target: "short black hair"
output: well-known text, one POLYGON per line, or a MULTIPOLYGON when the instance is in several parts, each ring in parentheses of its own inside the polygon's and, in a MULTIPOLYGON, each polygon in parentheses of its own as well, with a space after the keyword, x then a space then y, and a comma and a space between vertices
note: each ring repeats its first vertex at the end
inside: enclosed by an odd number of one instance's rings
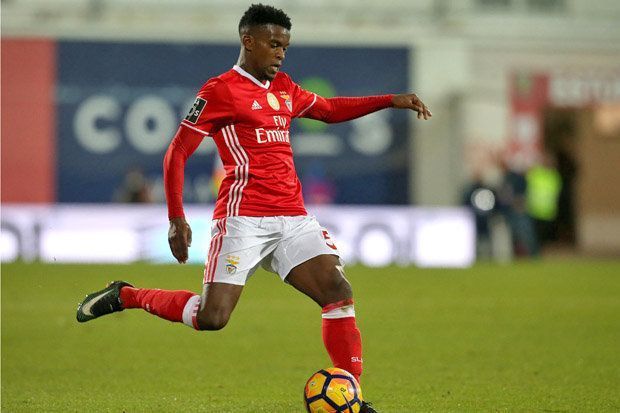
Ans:
POLYGON ((261 25, 272 24, 280 26, 290 30, 292 25, 289 16, 280 9, 268 5, 264 5, 259 3, 260 4, 253 4, 246 10, 239 23, 239 34, 246 27, 261 25))

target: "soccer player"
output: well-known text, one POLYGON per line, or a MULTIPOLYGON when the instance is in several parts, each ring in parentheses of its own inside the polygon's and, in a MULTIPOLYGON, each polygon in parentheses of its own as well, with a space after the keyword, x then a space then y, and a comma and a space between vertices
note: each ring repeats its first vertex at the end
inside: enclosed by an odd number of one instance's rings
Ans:
MULTIPOLYGON (((344 274, 338 250, 326 229, 307 213, 303 203, 301 185, 294 167, 289 131, 291 118, 304 117, 331 123, 347 121, 388 107, 416 110, 418 119, 428 119, 432 114, 415 94, 324 98, 301 88, 286 74, 280 71, 289 44, 291 25, 289 17, 282 10, 260 4, 250 7, 241 18, 239 28, 241 46, 239 59, 232 69, 207 81, 198 93, 192 109, 182 122, 164 157, 164 181, 170 224, 168 238, 172 253, 179 263, 187 262, 192 233, 184 214, 182 195, 185 163, 206 136, 214 140, 226 172, 216 202, 212 226, 212 236, 204 272, 202 293, 135 288, 127 282, 115 281, 106 288, 87 296, 77 309, 77 321, 85 322, 109 313, 138 307, 167 320, 181 322, 197 330, 220 330, 226 325, 237 303, 247 279, 261 266, 279 275, 281 279, 314 300, 322 308, 322 334, 324 343, 334 365, 350 372, 359 380, 362 370, 362 345, 360 332, 356 325, 352 289, 344 274)), ((375 412, 366 402, 361 412, 375 412)))

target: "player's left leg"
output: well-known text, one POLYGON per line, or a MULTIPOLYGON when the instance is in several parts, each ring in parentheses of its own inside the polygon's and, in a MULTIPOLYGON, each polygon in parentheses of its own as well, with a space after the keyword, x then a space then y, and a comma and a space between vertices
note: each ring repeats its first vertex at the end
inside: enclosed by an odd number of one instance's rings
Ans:
MULTIPOLYGON (((322 331, 325 347, 335 367, 347 370, 359 380, 362 373, 362 346, 361 335, 356 323, 352 289, 344 274, 342 263, 336 246, 326 230, 320 226, 314 217, 305 216, 303 217, 284 217, 285 231, 281 240, 266 268, 279 274, 281 278, 312 299, 322 308, 322 331)), ((368 402, 363 401, 360 413, 377 413, 368 402)))
POLYGON ((335 367, 345 369, 355 376, 358 382, 362 373, 362 348, 361 335, 356 323, 351 286, 345 277, 338 256, 324 254, 312 258, 298 265, 291 270, 286 280, 295 288, 311 298, 322 307, 322 334, 325 347, 335 367))
POLYGON ((279 274, 281 278, 312 299, 322 308, 322 330, 324 344, 335 366, 347 370, 359 380, 362 370, 362 348, 360 332, 356 324, 352 289, 345 277, 337 248, 327 231, 321 227, 315 218, 310 216, 300 216, 298 217, 283 217, 283 236, 274 252, 268 268, 279 274))
POLYGON ((334 303, 352 301, 353 294, 351 286, 347 279, 345 278, 342 265, 338 256, 330 254, 321 254, 301 263, 293 268, 291 270, 286 278, 287 282, 308 296, 324 309, 334 303))
MULTIPOLYGON (((322 331, 324 344, 335 367, 341 368, 350 372, 359 382, 362 371, 362 348, 361 335, 356 323, 351 286, 345 277, 339 257, 331 254, 323 254, 312 258, 294 267, 286 278, 286 281, 311 298, 322 307, 322 331)), ((360 413, 377 413, 370 403, 363 401, 360 413)))

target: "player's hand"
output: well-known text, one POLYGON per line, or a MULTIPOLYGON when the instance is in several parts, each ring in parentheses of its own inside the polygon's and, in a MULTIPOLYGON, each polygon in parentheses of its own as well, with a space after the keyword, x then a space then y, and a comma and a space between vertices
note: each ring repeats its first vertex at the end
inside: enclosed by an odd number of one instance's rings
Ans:
POLYGON ((172 253, 179 263, 183 264, 187 262, 188 256, 188 247, 191 246, 192 238, 192 232, 190 226, 183 217, 178 217, 170 219, 170 225, 168 235, 168 241, 172 253))
POLYGON ((416 94, 404 94, 400 95, 395 95, 392 99, 393 108, 409 109, 413 110, 417 112, 417 118, 420 119, 425 118, 423 119, 428 120, 432 115, 432 114, 426 105, 420 100, 416 94))

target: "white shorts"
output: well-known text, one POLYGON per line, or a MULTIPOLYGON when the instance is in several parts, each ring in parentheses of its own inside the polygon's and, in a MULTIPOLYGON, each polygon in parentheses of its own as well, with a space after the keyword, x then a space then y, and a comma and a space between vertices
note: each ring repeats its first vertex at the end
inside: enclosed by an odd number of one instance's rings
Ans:
POLYGON ((246 281, 260 265, 268 271, 279 274, 281 279, 285 280, 291 270, 296 266, 312 258, 323 254, 340 255, 327 230, 312 216, 241 217, 236 216, 212 220, 212 237, 208 255, 205 265, 204 284, 216 282, 240 285, 245 285, 246 281))

